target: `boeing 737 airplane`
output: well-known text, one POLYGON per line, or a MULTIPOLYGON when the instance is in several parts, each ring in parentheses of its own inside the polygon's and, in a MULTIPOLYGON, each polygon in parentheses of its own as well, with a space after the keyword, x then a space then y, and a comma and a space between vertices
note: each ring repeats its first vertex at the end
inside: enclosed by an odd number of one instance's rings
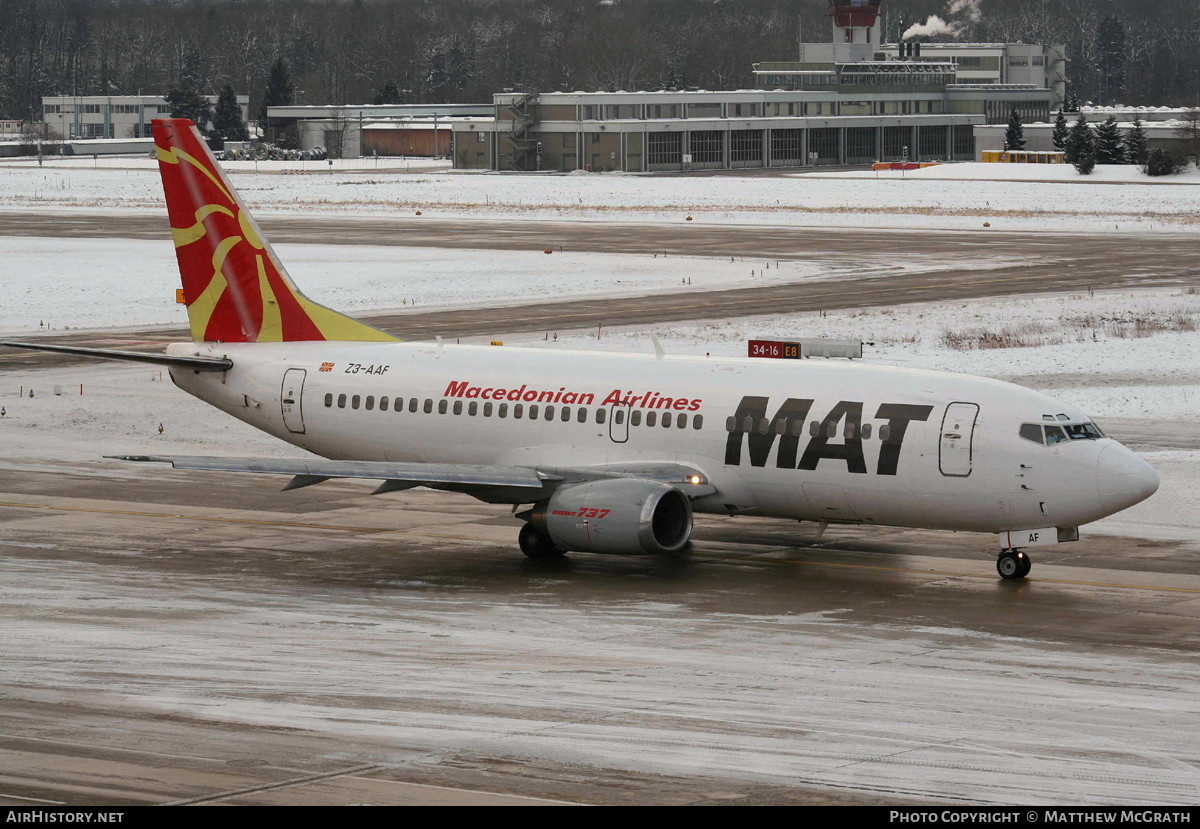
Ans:
POLYGON ((307 299, 293 283, 190 120, 160 119, 152 125, 193 342, 170 344, 163 355, 14 342, 3 345, 165 365, 176 385, 214 407, 319 457, 293 460, 184 456, 125 456, 123 460, 171 463, 175 468, 290 475, 285 491, 337 478, 375 479, 378 494, 420 486, 468 494, 489 503, 510 504, 522 525, 518 545, 527 556, 541 559, 575 551, 614 554, 674 554, 688 546, 695 513, 794 519, 827 524, 868 524, 992 533, 999 537, 998 573, 1005 579, 1023 579, 1031 568, 1024 547, 1078 540, 1078 527, 1147 499, 1159 486, 1155 471, 1074 407, 1017 385, 966 375, 855 363, 616 354, 405 342, 307 299))

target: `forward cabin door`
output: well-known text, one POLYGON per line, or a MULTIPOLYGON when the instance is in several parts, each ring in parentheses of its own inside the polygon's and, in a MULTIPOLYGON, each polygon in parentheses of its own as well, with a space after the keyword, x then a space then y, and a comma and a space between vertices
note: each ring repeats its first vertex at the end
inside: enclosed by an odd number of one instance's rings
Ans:
POLYGON ((612 403, 609 409, 609 434, 612 441, 618 443, 624 443, 628 441, 629 435, 629 417, 632 411, 629 403, 612 403))
POLYGON ((972 472, 973 438, 979 407, 976 403, 956 402, 948 405, 943 419, 940 436, 939 457, 940 470, 944 476, 959 477, 968 477, 972 472))
POLYGON ((281 402, 282 414, 285 425, 290 432, 300 434, 305 433, 305 427, 303 419, 302 400, 303 388, 306 376, 306 370, 293 368, 285 371, 281 391, 281 402))

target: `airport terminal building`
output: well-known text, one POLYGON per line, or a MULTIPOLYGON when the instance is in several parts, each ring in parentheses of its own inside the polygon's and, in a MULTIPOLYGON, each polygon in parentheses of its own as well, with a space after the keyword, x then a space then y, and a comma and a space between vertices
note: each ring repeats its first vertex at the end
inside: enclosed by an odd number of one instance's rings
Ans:
POLYGON ((797 62, 762 62, 753 66, 754 88, 730 91, 507 92, 494 95, 492 118, 453 124, 453 163, 458 169, 656 171, 810 166, 896 161, 975 160, 975 126, 1006 121, 1014 107, 1026 122, 1047 121, 1062 103, 1066 66, 1062 47, 1013 44, 880 44, 877 0, 830 0, 833 42, 802 44, 797 62))

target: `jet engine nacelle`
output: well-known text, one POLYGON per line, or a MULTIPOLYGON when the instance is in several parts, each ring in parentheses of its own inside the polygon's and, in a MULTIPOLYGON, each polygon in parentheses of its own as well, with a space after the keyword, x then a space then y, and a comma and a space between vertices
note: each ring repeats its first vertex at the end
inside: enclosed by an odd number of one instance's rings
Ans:
POLYGON ((668 484, 643 479, 617 478, 571 485, 558 489, 545 504, 534 511, 533 522, 562 550, 625 555, 674 553, 682 549, 689 540, 693 525, 691 503, 684 493, 668 484))

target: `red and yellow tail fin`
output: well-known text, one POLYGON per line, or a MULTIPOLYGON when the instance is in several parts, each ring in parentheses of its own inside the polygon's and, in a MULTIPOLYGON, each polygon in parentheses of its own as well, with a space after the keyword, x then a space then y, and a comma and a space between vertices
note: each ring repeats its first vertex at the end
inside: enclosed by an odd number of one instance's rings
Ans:
POLYGON ((155 119, 152 128, 192 333, 194 341, 253 342, 309 341, 385 341, 397 338, 309 300, 294 284, 189 119, 155 119))

